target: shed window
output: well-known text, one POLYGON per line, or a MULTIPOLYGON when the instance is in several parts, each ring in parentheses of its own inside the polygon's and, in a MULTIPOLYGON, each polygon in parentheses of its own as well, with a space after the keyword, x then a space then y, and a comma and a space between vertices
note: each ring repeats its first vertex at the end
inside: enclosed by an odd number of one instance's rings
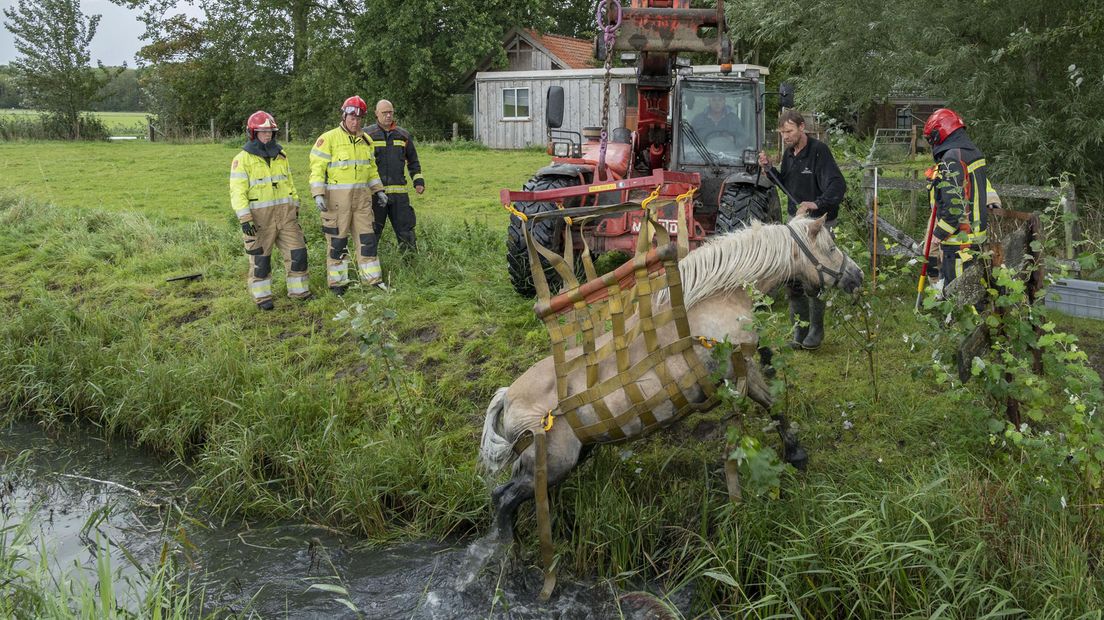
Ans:
POLYGON ((508 88, 503 90, 503 120, 527 120, 530 114, 529 109, 529 88, 508 88))
POLYGON ((899 130, 911 130, 913 124, 913 120, 911 108, 907 107, 903 107, 896 110, 896 128, 899 130))

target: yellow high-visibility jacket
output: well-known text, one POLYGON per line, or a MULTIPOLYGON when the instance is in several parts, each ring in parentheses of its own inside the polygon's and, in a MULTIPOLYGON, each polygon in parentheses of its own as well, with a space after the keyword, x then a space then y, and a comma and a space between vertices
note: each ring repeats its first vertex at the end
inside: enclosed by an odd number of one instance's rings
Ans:
POLYGON ((253 221, 253 211, 287 204, 298 208, 299 197, 293 182, 287 157, 283 150, 278 156, 268 159, 241 150, 232 160, 229 178, 231 205, 240 222, 253 221))
POLYGON ((316 141, 310 153, 310 183, 312 196, 323 195, 328 191, 362 188, 370 188, 373 193, 383 189, 369 137, 363 133, 354 137, 340 126, 321 135, 316 141))

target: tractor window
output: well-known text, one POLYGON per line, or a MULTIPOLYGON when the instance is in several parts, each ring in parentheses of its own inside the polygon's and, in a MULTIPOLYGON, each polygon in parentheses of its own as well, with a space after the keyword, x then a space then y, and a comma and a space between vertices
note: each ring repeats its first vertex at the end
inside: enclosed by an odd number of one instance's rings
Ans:
POLYGON ((681 162, 699 164, 707 163, 696 142, 715 159, 723 163, 735 163, 739 161, 744 149, 757 149, 754 91, 752 84, 729 82, 687 82, 683 83, 680 112, 683 125, 680 132, 681 162))

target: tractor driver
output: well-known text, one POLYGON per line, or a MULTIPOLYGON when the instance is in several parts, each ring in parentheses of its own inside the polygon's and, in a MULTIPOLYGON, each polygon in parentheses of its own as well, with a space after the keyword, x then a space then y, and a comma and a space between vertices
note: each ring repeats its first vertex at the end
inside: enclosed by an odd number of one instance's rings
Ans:
POLYGON ((736 147, 736 134, 740 129, 741 125, 740 120, 727 105, 725 95, 717 92, 709 95, 707 108, 696 116, 692 121, 692 125, 697 136, 707 145, 712 141, 718 138, 724 138, 721 145, 725 147, 736 147))

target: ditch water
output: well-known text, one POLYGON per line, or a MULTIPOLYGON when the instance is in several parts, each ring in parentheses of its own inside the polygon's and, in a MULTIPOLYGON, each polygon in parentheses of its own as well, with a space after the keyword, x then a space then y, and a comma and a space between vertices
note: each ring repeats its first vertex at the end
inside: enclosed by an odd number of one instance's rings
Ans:
POLYGON ((155 570, 162 553, 169 550, 203 593, 203 611, 220 616, 287 618, 663 618, 652 599, 616 591, 612 583, 576 584, 561 580, 550 603, 540 603, 536 596, 541 584, 539 571, 485 540, 452 543, 418 542, 371 549, 355 539, 317 526, 291 524, 223 524, 208 520, 200 510, 186 505, 183 490, 188 482, 177 472, 121 441, 105 441, 88 432, 67 430, 54 438, 29 421, 0 428, 0 512, 1 536, 10 536, 12 524, 28 524, 36 551, 45 551, 53 570, 64 574, 79 571, 95 584, 97 548, 109 548, 118 593, 129 584, 141 591, 143 570, 155 570))

